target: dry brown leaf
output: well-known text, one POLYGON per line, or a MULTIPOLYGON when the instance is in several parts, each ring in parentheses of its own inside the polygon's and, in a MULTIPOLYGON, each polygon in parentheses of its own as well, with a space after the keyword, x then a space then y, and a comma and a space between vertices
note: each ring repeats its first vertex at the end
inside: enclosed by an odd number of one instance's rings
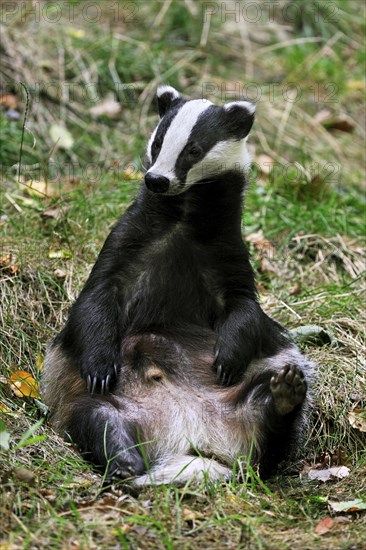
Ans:
POLYGON ((266 253, 270 257, 274 257, 274 245, 269 240, 265 238, 262 230, 251 233, 246 236, 246 241, 252 243, 255 249, 262 252, 266 253))
POLYGON ((135 170, 133 167, 134 166, 130 166, 123 172, 122 177, 127 180, 141 180, 143 177, 143 173, 135 170))
POLYGON ((60 206, 62 207, 51 208, 43 211, 41 215, 45 218, 49 218, 58 219, 65 215, 69 209, 69 207, 67 206, 60 206))
POLYGON ((201 513, 196 511, 194 511, 186 507, 182 509, 182 514, 184 521, 191 522, 192 522, 203 517, 201 513))
POLYGON ((262 257, 260 261, 260 264, 258 268, 259 272, 263 274, 276 274, 277 272, 276 268, 274 266, 266 257, 262 257))
POLYGON ((318 535, 323 535, 330 531, 332 528, 334 524, 333 519, 330 517, 326 517, 319 521, 314 530, 314 533, 318 535))
POLYGON ((12 109, 16 110, 18 106, 18 102, 16 96, 12 94, 4 94, 0 95, 0 104, 9 109, 12 109))
POLYGON ((348 417, 350 423, 352 427, 357 429, 362 432, 366 432, 366 409, 356 408, 353 411, 349 412, 348 417))
POLYGON ((19 270, 19 265, 17 264, 17 260, 16 256, 12 253, 7 253, 0 257, 0 270, 3 270, 13 275, 17 273, 19 270))
POLYGON ((325 109, 318 112, 315 116, 315 120, 319 123, 323 125, 327 130, 337 130, 350 133, 354 130, 355 124, 351 117, 345 114, 333 114, 330 110, 325 109))
POLYGON ((65 271, 61 269, 56 269, 54 272, 54 274, 57 278, 62 280, 66 278, 67 274, 66 271, 65 271))
POLYGON ((11 388, 17 397, 31 397, 35 398, 39 397, 39 391, 37 382, 29 372, 19 370, 12 373, 9 380, 11 388))
POLYGON ((13 474, 16 479, 31 486, 35 485, 36 478, 34 472, 31 471, 23 467, 18 467, 20 468, 14 468, 13 470, 13 474))

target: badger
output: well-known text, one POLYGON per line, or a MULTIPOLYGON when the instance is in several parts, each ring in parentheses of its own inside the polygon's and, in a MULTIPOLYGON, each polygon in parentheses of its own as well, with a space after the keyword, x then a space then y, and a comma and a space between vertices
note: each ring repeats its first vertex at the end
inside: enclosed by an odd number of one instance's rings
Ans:
POLYGON ((138 487, 153 483, 184 483, 190 480, 229 478, 237 459, 255 464, 261 476, 267 477, 300 446, 307 426, 313 365, 295 346, 285 328, 264 313, 258 299, 254 274, 241 231, 243 198, 250 162, 246 142, 254 120, 255 105, 246 101, 234 101, 218 106, 205 99, 186 99, 172 86, 160 86, 156 92, 160 119, 148 142, 144 180, 135 200, 109 234, 85 285, 70 311, 66 324, 48 347, 43 374, 43 393, 54 426, 72 440, 86 458, 104 470, 108 479, 121 478, 138 487))

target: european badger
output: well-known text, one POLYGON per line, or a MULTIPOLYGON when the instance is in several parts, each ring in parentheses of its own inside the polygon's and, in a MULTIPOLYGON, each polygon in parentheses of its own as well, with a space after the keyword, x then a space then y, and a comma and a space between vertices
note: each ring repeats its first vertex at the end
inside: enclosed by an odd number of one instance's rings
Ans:
POLYGON ((254 105, 241 100, 217 107, 207 100, 185 100, 173 87, 161 86, 157 93, 160 120, 149 141, 147 149, 147 169, 142 187, 135 201, 111 232, 79 297, 71 309, 67 323, 51 344, 46 355, 44 374, 44 395, 55 426, 70 436, 87 458, 106 469, 109 477, 134 477, 133 484, 183 482, 194 477, 207 476, 211 479, 228 477, 236 457, 251 455, 263 476, 268 475, 282 459, 287 457, 304 430, 307 406, 307 386, 313 367, 291 342, 285 329, 266 315, 258 303, 253 272, 241 233, 242 198, 249 162, 246 141, 254 119, 254 105))

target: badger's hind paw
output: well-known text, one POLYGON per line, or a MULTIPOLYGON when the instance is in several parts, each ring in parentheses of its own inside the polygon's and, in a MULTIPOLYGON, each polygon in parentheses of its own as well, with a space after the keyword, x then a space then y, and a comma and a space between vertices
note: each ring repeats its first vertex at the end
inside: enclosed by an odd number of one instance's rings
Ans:
POLYGON ((304 401, 307 389, 307 385, 303 373, 300 368, 294 365, 286 365, 275 375, 271 379, 270 385, 276 410, 281 415, 285 415, 289 413, 298 405, 304 401))

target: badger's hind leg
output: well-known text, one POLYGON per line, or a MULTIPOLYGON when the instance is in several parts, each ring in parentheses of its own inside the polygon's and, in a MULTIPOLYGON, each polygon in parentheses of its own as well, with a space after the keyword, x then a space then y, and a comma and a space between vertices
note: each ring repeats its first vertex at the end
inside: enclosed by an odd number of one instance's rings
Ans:
POLYGON ((180 487, 188 482, 192 482, 197 483, 203 481, 207 481, 228 480, 232 474, 232 470, 226 466, 213 459, 198 456, 184 455, 176 455, 152 467, 148 473, 131 480, 131 486, 138 488, 146 485, 173 484, 180 487))
POLYGON ((253 362, 248 371, 246 380, 241 391, 242 405, 247 413, 255 410, 255 419, 253 427, 258 436, 257 460, 261 477, 266 478, 276 471, 277 467, 281 462, 294 459, 302 447, 306 437, 308 425, 310 398, 309 393, 314 365, 293 346, 282 350, 276 355, 253 362))
POLYGON ((144 462, 137 445, 138 437, 136 426, 124 419, 123 414, 113 402, 113 398, 107 398, 85 395, 78 398, 72 406, 70 415, 67 423, 66 430, 85 458, 105 470, 107 481, 115 477, 126 478, 142 474, 146 469, 144 462))
POLYGON ((295 407, 303 402, 306 396, 307 386, 304 375, 301 369, 294 365, 285 365, 277 374, 271 377, 270 386, 276 411, 281 415, 285 415, 293 411, 295 407))

